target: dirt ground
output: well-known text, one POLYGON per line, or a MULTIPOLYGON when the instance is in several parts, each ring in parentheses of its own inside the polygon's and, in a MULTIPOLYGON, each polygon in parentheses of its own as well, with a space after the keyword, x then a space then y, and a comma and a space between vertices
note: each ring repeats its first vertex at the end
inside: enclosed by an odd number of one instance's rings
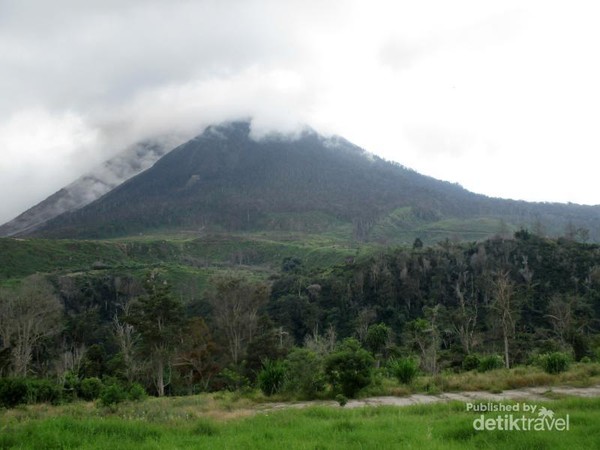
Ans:
MULTIPOLYGON (((416 394, 400 397, 385 396, 381 397, 375 397, 353 400, 349 400, 345 407, 350 408, 387 405, 396 406, 406 406, 418 404, 424 404, 453 401, 471 402, 476 401, 523 401, 527 400, 538 401, 547 401, 568 396, 585 397, 600 397, 600 385, 590 387, 580 388, 564 386, 551 386, 506 390, 500 393, 493 393, 482 391, 449 392, 436 395, 416 394)), ((302 408, 312 406, 339 406, 336 401, 309 401, 305 402, 270 403, 258 406, 259 411, 269 411, 287 408, 302 408)))

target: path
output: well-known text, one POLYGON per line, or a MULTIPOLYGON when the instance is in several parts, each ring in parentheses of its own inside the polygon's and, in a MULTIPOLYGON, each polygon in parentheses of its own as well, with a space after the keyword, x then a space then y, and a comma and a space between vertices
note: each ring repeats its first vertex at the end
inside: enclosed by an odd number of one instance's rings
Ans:
MULTIPOLYGON (((345 408, 351 408, 370 406, 407 406, 411 405, 453 401, 471 402, 476 401, 496 401, 519 400, 549 401, 553 400, 549 393, 558 397, 566 396, 587 397, 585 398, 600 397, 600 385, 580 388, 564 386, 546 386, 507 390, 497 393, 492 393, 484 391, 473 391, 449 392, 436 395, 416 394, 402 397, 384 396, 353 400, 349 400, 345 408)), ((305 402, 290 402, 268 403, 260 405, 257 409, 262 412, 288 408, 303 408, 311 406, 338 406, 336 401, 307 401, 305 402)))

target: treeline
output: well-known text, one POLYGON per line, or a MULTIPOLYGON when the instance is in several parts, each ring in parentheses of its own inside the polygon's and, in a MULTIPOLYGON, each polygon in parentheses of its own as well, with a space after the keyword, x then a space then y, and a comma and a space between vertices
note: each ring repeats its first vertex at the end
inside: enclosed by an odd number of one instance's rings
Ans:
POLYGON ((98 395, 110 386, 120 386, 123 391, 142 388, 155 395, 178 395, 259 385, 267 394, 286 390, 295 396, 306 397, 341 394, 351 396, 370 383, 373 367, 386 368, 387 373, 405 381, 416 369, 428 374, 544 362, 559 367, 568 358, 575 360, 598 359, 600 347, 598 328, 600 316, 600 247, 565 239, 549 240, 521 230, 511 239, 498 238, 479 243, 456 244, 446 241, 425 249, 417 240, 413 249, 391 249, 379 255, 317 270, 307 270, 298 258, 285 258, 279 272, 266 281, 235 273, 220 273, 209 279, 209 288, 200 295, 175 291, 158 270, 150 273, 142 280, 114 273, 96 277, 56 277, 30 276, 17 286, 0 290, 0 374, 7 379, 48 378, 72 395, 90 398, 90 384, 98 395))

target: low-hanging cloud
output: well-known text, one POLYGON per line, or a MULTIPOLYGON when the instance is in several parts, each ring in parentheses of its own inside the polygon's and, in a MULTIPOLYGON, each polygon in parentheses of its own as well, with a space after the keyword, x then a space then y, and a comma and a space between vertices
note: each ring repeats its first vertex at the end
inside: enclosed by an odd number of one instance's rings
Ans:
POLYGON ((317 2, 236 1, 168 2, 155 1, 83 2, 61 0, 48 4, 25 0, 2 2, 0 6, 0 84, 6 87, 0 107, 0 138, 1 164, 0 191, 14 193, 1 205, 0 223, 8 220, 107 159, 140 140, 168 135, 184 139, 194 136, 209 124, 252 117, 256 135, 272 130, 292 130, 305 120, 311 105, 313 88, 297 72, 306 62, 297 24, 310 17, 311 27, 319 27, 337 7, 317 6, 317 2))
MULTIPOLYGON (((558 8, 513 0, 494 5, 472 0, 415 2, 339 0, 222 0, 155 0, 57 1, 7 0, 0 2, 0 84, 3 88, 0 106, 0 192, 4 193, 0 215, 1 224, 129 146, 147 138, 170 136, 176 140, 194 136, 209 124, 239 119, 253 118, 253 136, 259 137, 273 130, 291 132, 306 123, 320 131, 339 133, 365 148, 426 173, 448 179, 476 172, 463 169, 478 159, 464 160, 485 144, 508 161, 512 153, 533 163, 537 139, 546 151, 544 176, 549 177, 566 166, 549 157, 548 145, 569 145, 573 135, 588 149, 598 140, 586 127, 597 122, 597 114, 587 107, 600 101, 593 47, 598 31, 591 14, 571 14, 558 8), (439 147, 441 140, 427 130, 444 130, 443 142, 452 150, 452 158, 439 147), (572 32, 556 36, 557 21, 572 32)), ((480 187, 466 183, 472 189, 500 196, 506 183, 488 176, 480 187)), ((527 191, 514 181, 513 192, 527 191)), ((584 195, 571 201, 594 202, 584 195)), ((551 193, 539 180, 540 192, 551 193)))

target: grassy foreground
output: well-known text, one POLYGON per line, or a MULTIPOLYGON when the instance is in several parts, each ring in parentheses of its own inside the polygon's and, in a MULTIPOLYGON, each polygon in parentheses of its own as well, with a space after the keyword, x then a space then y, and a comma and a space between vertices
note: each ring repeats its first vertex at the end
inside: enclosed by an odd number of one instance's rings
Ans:
POLYGON ((190 448, 233 449, 389 449, 397 448, 464 449, 498 448, 507 449, 545 449, 568 448, 572 450, 596 448, 600 445, 600 399, 564 399, 543 404, 560 416, 570 415, 570 431, 475 431, 472 422, 481 414, 467 411, 464 403, 457 402, 405 407, 365 407, 353 409, 320 406, 301 409, 267 410, 259 413, 248 403, 226 399, 216 400, 206 396, 196 396, 192 398, 152 399, 139 403, 122 404, 114 409, 104 409, 88 403, 54 407, 41 405, 0 412, 0 449, 39 449, 62 448, 111 449, 167 449, 190 448))

